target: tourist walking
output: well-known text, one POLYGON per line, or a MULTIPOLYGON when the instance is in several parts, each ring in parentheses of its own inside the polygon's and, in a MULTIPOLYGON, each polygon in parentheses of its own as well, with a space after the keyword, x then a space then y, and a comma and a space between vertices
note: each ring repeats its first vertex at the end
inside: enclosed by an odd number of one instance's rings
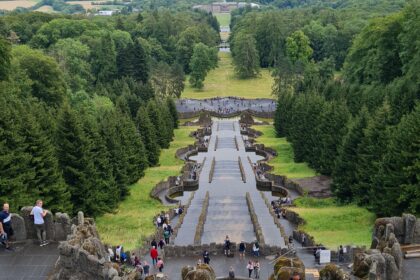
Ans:
POLYGON ((13 234, 14 234, 13 229, 11 223, 11 215, 9 212, 9 206, 8 202, 3 204, 3 209, 0 213, 0 238, 1 242, 5 245, 6 250, 11 250, 10 245, 10 239, 13 234))
POLYGON ((226 236, 226 238, 224 244, 224 253, 227 257, 228 256, 230 255, 230 251, 231 243, 229 237, 230 236, 226 236))
POLYGON ((152 259, 152 264, 155 265, 156 265, 156 264, 158 260, 158 251, 154 245, 150 251, 150 255, 152 259))
POLYGON ((247 265, 246 268, 248 269, 249 277, 247 278, 251 278, 252 277, 252 273, 254 268, 254 265, 251 260, 249 260, 247 265))
POLYGON ((255 260, 254 263, 254 275, 256 279, 259 279, 260 277, 260 264, 258 260, 255 260))
POLYGON ((170 236, 171 234, 169 226, 165 229, 165 230, 163 234, 165 241, 166 244, 169 244, 170 240, 170 236))
POLYGON ((206 249, 203 254, 203 257, 204 263, 209 265, 210 261, 210 258, 209 253, 206 249))
POLYGON ((245 245, 244 241, 241 241, 240 245, 239 243, 239 255, 240 259, 243 259, 245 255, 245 245))
POLYGON ((305 247, 306 245, 306 236, 303 232, 301 236, 301 241, 302 247, 305 247))
POLYGON ((34 224, 39 242, 40 242, 40 246, 44 246, 48 244, 47 240, 46 239, 46 233, 44 217, 47 215, 47 211, 42 208, 43 204, 43 200, 37 200, 36 203, 35 208, 34 206, 30 214, 31 215, 32 215, 34 219, 34 224))
POLYGON ((160 258, 159 257, 156 265, 157 269, 158 267, 159 272, 162 272, 164 267, 164 263, 162 259, 160 258))

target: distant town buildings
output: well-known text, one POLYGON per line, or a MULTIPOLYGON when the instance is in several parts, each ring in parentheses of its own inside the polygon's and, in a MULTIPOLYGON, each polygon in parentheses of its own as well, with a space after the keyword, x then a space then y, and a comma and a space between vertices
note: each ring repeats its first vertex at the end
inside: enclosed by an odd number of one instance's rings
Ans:
POLYGON ((260 8, 260 5, 255 3, 239 2, 212 2, 214 3, 193 6, 194 9, 197 9, 204 10, 208 12, 217 13, 229 13, 234 10, 238 8, 246 7, 248 5, 252 7, 253 8, 260 8))

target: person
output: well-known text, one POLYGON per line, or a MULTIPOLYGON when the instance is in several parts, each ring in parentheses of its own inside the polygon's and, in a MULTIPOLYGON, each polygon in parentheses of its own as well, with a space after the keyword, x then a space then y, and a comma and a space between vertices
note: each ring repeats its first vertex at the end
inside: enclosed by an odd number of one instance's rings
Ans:
POLYGON ((3 211, 0 212, 0 234, 2 237, 3 242, 5 246, 6 250, 11 250, 10 245, 10 237, 14 235, 13 229, 11 223, 11 215, 9 212, 9 204, 4 202, 3 207, 3 211))
POLYGON ((170 237, 171 233, 169 227, 169 225, 164 232, 163 234, 165 241, 166 244, 169 244, 170 240, 170 237))
POLYGON ((319 246, 316 250, 315 255, 315 259, 316 263, 320 264, 320 259, 321 249, 319 246))
POLYGON ((118 245, 115 252, 116 252, 115 257, 116 262, 120 262, 121 261, 122 247, 121 245, 118 245))
POLYGON ((46 233, 44 217, 47 215, 47 211, 42 208, 43 204, 43 200, 37 200, 36 202, 36 206, 34 207, 33 208, 30 214, 31 215, 33 216, 34 220, 34 224, 37 234, 38 239, 41 247, 47 245, 48 243, 46 239, 46 233))
POLYGON ((250 259, 246 267, 248 269, 249 277, 247 278, 251 278, 252 277, 252 273, 254 268, 254 265, 250 259))
POLYGON ((289 237, 289 243, 292 244, 293 242, 293 237, 291 234, 289 237))
POLYGON ((150 255, 152 259, 152 264, 155 265, 156 265, 156 264, 158 260, 158 249, 157 251, 156 247, 155 248, 154 245, 150 251, 150 255))
POLYGON ((151 247, 153 247, 157 248, 157 243, 155 239, 153 239, 151 243, 151 247))
POLYGON ((161 272, 162 272, 164 267, 164 263, 162 259, 160 258, 159 257, 156 265, 160 273, 161 272))
POLYGON ((344 260, 344 250, 342 245, 340 245, 339 248, 339 255, 338 253, 339 262, 343 262, 344 260))
POLYGON ((144 261, 143 268, 143 272, 145 277, 148 276, 149 276, 150 266, 147 261, 144 261))
POLYGON ((127 262, 127 258, 128 258, 126 253, 122 251, 121 254, 121 258, 120 256, 121 262, 122 263, 126 263, 127 262))
POLYGON ((159 248, 162 249, 163 249, 163 248, 166 244, 164 240, 162 239, 161 239, 158 244, 159 248))
POLYGON ((254 265, 254 275, 256 279, 259 279, 260 275, 259 276, 260 272, 260 264, 258 260, 255 260, 254 265))
POLYGON ((209 253, 206 249, 203 254, 203 257, 204 263, 209 265, 210 261, 210 258, 209 253))
POLYGON ((230 266, 229 273, 229 279, 235 279, 235 275, 234 270, 232 266, 230 266))
POLYGON ((110 247, 108 247, 108 251, 107 249, 109 257, 108 260, 110 261, 114 261, 115 254, 114 253, 113 249, 110 247))
POLYGON ((300 273, 295 272, 292 277, 291 280, 301 280, 301 278, 299 274, 300 273))
POLYGON ((200 259, 198 259, 197 264, 197 266, 200 266, 202 264, 202 260, 200 259))
POLYGON ((140 260, 138 256, 135 256, 133 264, 136 268, 137 267, 140 265, 141 265, 141 264, 140 260))
POLYGON ((239 243, 239 253, 240 259, 243 259, 245 255, 245 245, 244 241, 241 241, 240 245, 239 243))
POLYGON ((137 257, 135 253, 133 251, 130 257, 130 259, 131 265, 135 266, 135 261, 137 257))
POLYGON ((306 243, 306 236, 303 232, 301 238, 302 242, 300 243, 302 243, 302 247, 305 247, 306 243))
POLYGON ((230 249, 231 243, 228 235, 227 234, 224 244, 224 253, 226 256, 230 255, 230 249))
POLYGON ((253 244, 253 253, 255 257, 259 257, 259 245, 257 241, 253 244))

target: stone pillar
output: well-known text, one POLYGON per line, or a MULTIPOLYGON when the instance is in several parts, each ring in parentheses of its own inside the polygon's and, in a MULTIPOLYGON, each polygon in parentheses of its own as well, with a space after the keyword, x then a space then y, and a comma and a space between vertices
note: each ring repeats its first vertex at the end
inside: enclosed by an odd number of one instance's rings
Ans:
POLYGON ((83 225, 84 223, 84 213, 81 211, 79 211, 77 215, 78 221, 78 225, 83 225))
POLYGON ((67 234, 68 236, 71 232, 71 220, 67 213, 61 213, 59 212, 55 214, 55 221, 54 225, 55 231, 55 241, 63 241, 67 239, 67 234))
POLYGON ((19 215, 17 214, 12 213, 11 216, 11 222, 14 233, 14 236, 13 236, 16 241, 20 241, 28 239, 27 238, 27 233, 24 219, 19 215))

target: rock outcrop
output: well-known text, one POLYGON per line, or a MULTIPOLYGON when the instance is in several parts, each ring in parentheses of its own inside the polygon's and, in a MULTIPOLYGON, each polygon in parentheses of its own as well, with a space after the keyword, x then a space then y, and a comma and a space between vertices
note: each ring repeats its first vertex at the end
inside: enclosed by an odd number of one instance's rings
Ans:
POLYGON ((403 259, 400 243, 408 244, 415 243, 420 243, 420 219, 416 219, 416 217, 410 214, 405 214, 401 217, 380 218, 375 221, 374 233, 372 240, 371 249, 365 252, 360 253, 355 256, 353 271, 354 275, 361 278, 391 280, 397 280, 402 279, 403 259))
POLYGON ((303 263, 300 259, 296 258, 288 258, 280 257, 276 262, 274 266, 274 273, 270 276, 269 280, 287 280, 291 279, 293 275, 298 274, 299 274, 300 278, 300 279, 304 280, 305 278, 305 268, 303 263))

